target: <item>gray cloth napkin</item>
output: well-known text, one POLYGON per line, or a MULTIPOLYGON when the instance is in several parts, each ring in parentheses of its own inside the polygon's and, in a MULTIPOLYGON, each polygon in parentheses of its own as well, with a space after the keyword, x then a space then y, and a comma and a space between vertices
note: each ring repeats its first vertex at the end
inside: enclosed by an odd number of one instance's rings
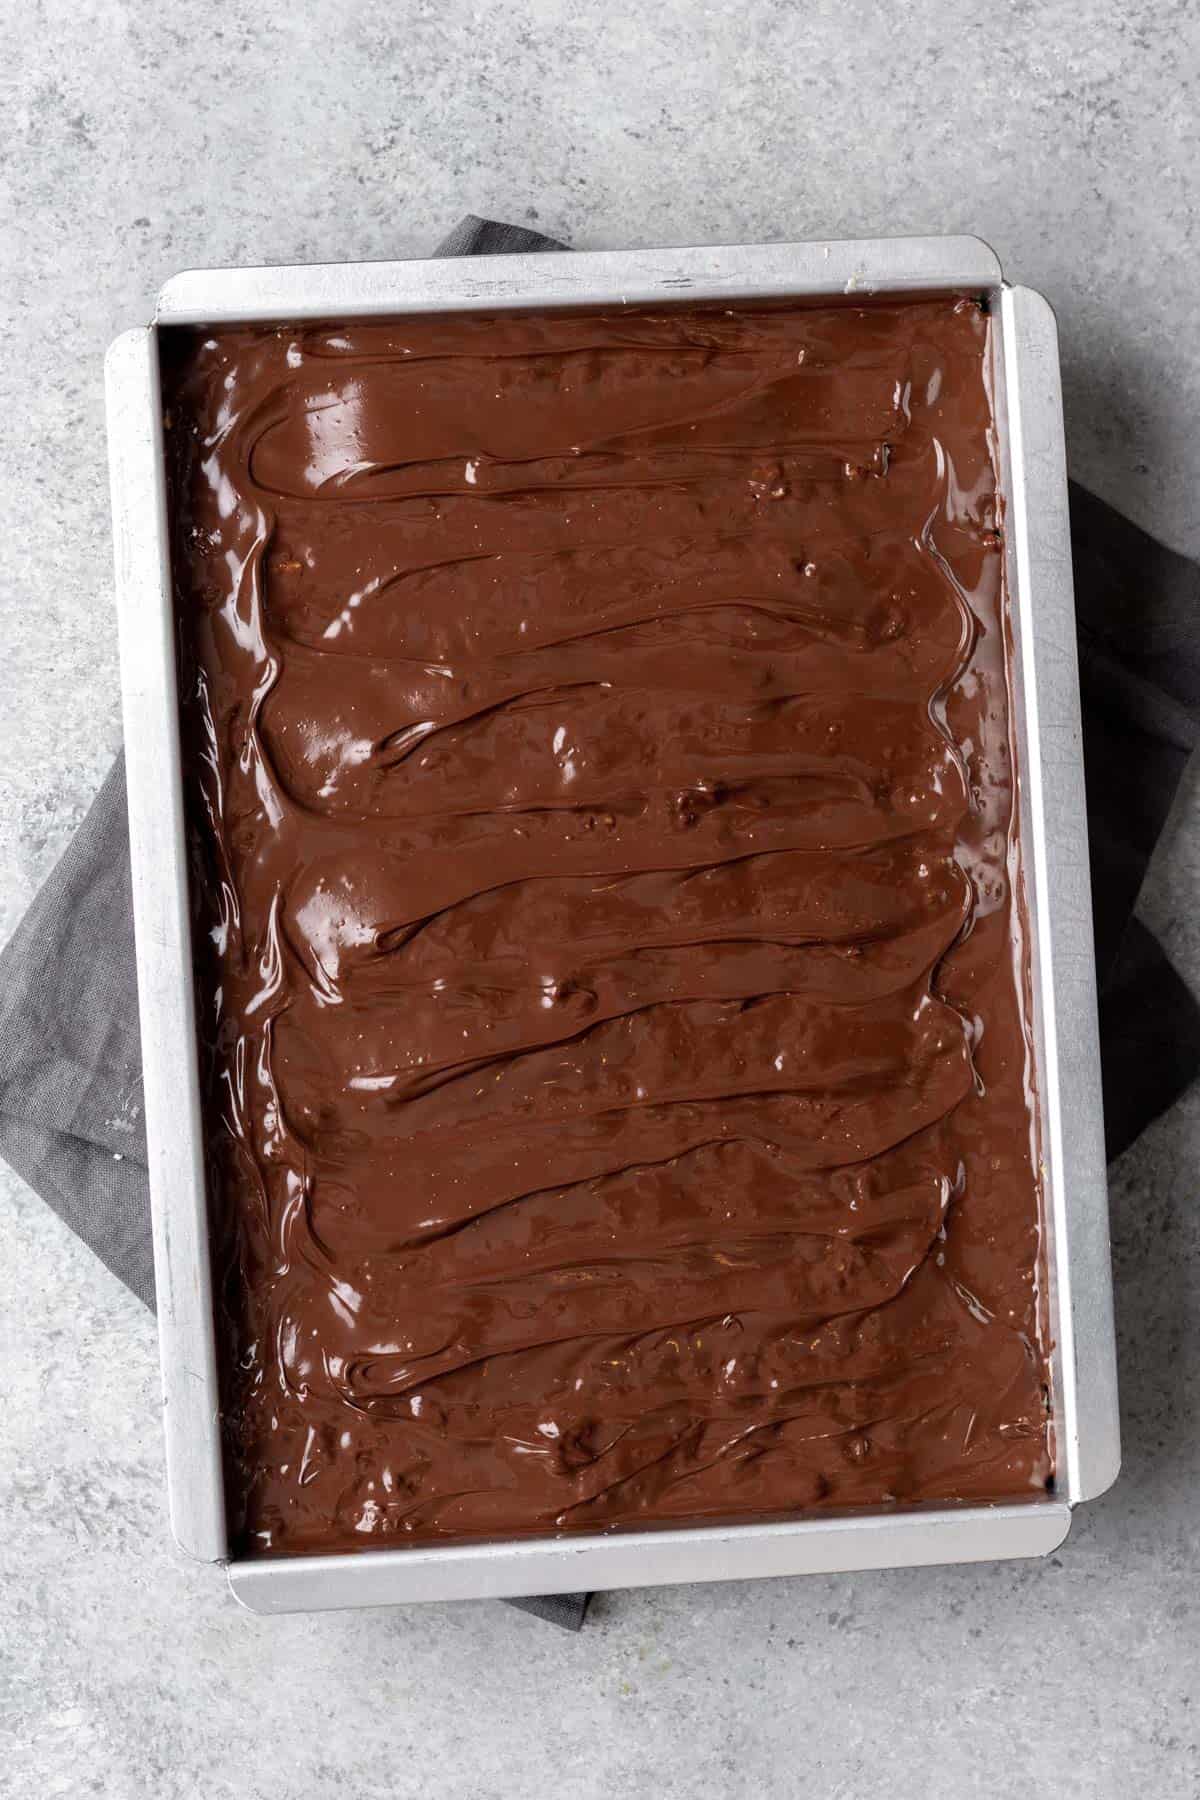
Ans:
MULTIPOLYGON (((147 1160, 142 1110, 141 1065, 123 755, 118 757, 78 831, 0 957, 0 1154, 139 1298, 153 1308, 154 1286, 147 1160)), ((441 256, 565 248, 524 229, 468 217, 438 249, 441 256)), ((576 1593, 515 1600, 513 1605, 572 1631, 582 1627, 589 1595, 576 1593)))

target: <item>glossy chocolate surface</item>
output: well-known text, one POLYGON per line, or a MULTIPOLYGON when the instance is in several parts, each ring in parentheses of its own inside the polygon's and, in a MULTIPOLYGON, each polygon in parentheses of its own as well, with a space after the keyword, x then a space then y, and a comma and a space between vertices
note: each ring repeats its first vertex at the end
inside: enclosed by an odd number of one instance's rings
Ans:
POLYGON ((165 381, 197 956, 232 1528, 240 1554, 274 1554, 1037 1493, 1050 1479, 1036 1155, 986 313, 972 300, 446 318, 168 335, 165 381))

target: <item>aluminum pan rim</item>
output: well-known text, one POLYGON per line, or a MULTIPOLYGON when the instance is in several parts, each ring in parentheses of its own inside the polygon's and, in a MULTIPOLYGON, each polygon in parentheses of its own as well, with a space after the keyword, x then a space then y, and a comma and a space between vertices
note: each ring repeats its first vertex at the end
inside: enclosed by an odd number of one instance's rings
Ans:
MULTIPOLYGON (((167 283, 159 297, 156 326, 510 306, 527 308, 641 300, 832 296, 945 288, 987 291, 998 301, 1014 540, 1010 564, 1014 611, 1022 611, 1021 668, 1034 697, 1030 734, 1050 715, 1059 739, 1059 767, 1082 782, 1061 415, 1053 318, 1040 297, 1005 288, 994 251, 975 238, 927 238, 514 256, 256 270, 191 271, 167 283), (1042 681, 1035 641, 1046 618, 1054 625, 1059 666, 1064 624, 1071 634, 1069 669, 1042 681), (1033 428, 1039 480, 1025 481, 1025 435, 1033 428)), ((1062 1048, 1064 1003, 1076 1033, 1070 1097, 1093 1113, 1081 1181, 1074 1181, 1072 1123, 1059 1104, 1057 1063, 1049 1065, 1051 1159, 1047 1198, 1056 1291, 1055 1335, 1069 1365, 1054 1384, 1063 1493, 1013 1509, 972 1505, 938 1513, 890 1511, 767 1527, 752 1524, 623 1534, 592 1540, 554 1539, 232 1563, 229 1576, 240 1597, 255 1605, 379 1604, 365 1595, 382 1584, 394 1599, 712 1578, 717 1545, 734 1575, 1043 1553, 1073 1504, 1103 1490, 1115 1472, 1118 1455, 1103 1162, 1094 1166, 1099 1099, 1090 939, 1065 988, 1051 959, 1052 929, 1035 947, 1040 1003, 1050 1020, 1046 1055, 1062 1048), (1077 1261, 1086 1275, 1084 1340, 1092 1366, 1081 1385, 1076 1324, 1082 1296, 1070 1276, 1077 1261), (330 1579, 346 1594, 341 1600, 283 1597, 327 1592, 330 1579)), ((227 1558, 208 1271, 195 1269, 195 1171, 163 1151, 173 1116, 148 1090, 172 1086, 178 1067, 147 1069, 147 1124, 151 1140, 158 1281, 169 1298, 160 1315, 173 1529, 182 1548, 209 1561, 227 1558)), ((110 367, 109 407, 127 740, 144 727, 147 687, 174 692, 174 667, 146 667, 143 636, 147 601, 170 619, 153 329, 118 340, 110 367), (130 380, 130 337, 148 346, 145 367, 130 380), (143 406, 140 444, 129 452, 139 399, 143 406)), ((146 898, 164 882, 150 847, 166 832, 173 858, 166 885, 176 893, 183 832, 176 804, 164 803, 163 786, 180 787, 177 750, 165 785, 147 757, 130 771, 131 834, 135 843, 135 892, 144 1028, 180 1018, 181 981, 191 987, 180 944, 158 942, 146 898)), ((1079 934, 1080 818, 1055 807, 1042 773, 1024 738, 1021 760, 1032 771, 1038 929, 1055 925, 1056 872, 1044 809, 1071 835, 1069 928, 1079 934)))

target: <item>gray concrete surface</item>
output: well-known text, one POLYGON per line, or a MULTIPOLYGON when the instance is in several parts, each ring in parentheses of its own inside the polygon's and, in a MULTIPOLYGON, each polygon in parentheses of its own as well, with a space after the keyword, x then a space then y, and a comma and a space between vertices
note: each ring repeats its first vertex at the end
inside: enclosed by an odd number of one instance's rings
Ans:
MULTIPOLYGON (((529 220, 585 246, 934 230, 975 230, 995 243, 1010 275, 1050 294, 1062 323, 1073 471, 1179 548, 1200 552, 1200 339, 1196 331, 1200 14, 1190 0, 912 3, 521 0, 303 4, 5 0, 0 68, 0 939, 5 938, 84 810, 119 740, 99 364, 110 336, 147 316, 159 280, 187 264, 423 254, 465 209, 529 220)), ((1199 1793, 1200 1219, 1200 1094, 1194 1092, 1122 1159, 1113 1186, 1126 1444, 1126 1473, 1051 1562, 604 1596, 579 1640, 493 1605, 259 1622, 235 1608, 215 1574, 179 1563, 166 1548, 152 1321, 16 1179, 0 1169, 0 1792, 20 1800, 95 1792, 115 1800, 524 1796, 893 1800, 1199 1793)), ((1200 783, 1190 781, 1141 903, 1188 977, 1200 986, 1200 783)))

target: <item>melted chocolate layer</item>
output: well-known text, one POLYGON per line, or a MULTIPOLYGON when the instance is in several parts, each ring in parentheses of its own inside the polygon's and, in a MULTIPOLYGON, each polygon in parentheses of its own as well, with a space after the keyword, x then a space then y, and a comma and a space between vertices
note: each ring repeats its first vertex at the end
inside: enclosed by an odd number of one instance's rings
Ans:
POLYGON ((1050 1479, 1025 970, 986 316, 972 300, 904 304, 448 318, 176 335, 166 376, 203 1058, 207 1093, 231 1513, 243 1555, 1029 1494, 1050 1479))

